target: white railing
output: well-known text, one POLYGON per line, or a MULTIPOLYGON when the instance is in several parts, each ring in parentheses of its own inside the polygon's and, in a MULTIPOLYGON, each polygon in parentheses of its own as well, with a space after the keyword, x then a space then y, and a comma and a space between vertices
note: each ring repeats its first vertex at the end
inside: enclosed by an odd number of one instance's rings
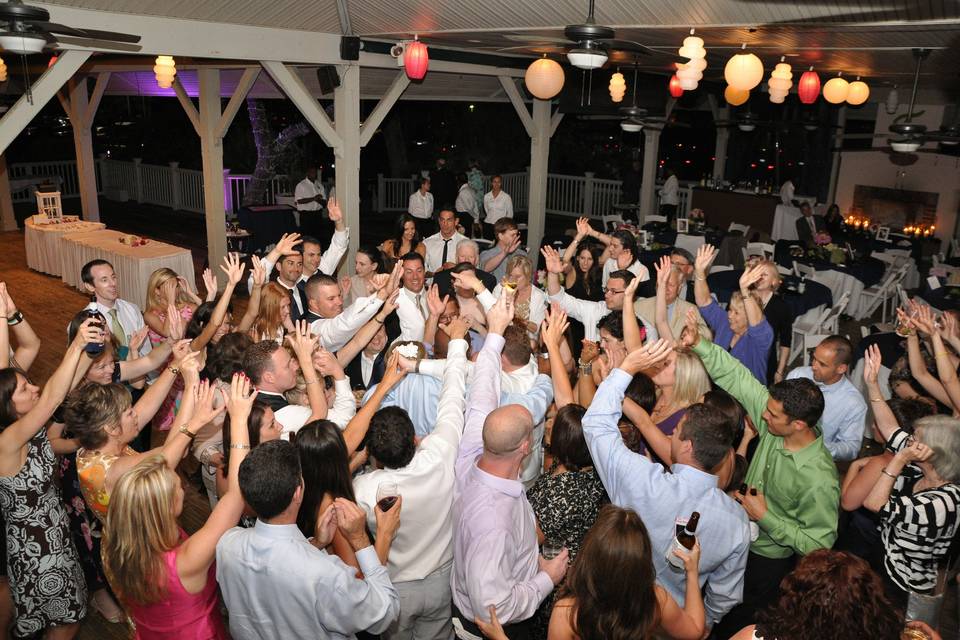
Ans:
MULTIPOLYGON (((250 174, 230 174, 228 169, 224 172, 225 184, 225 208, 228 213, 236 211, 241 205, 246 191, 252 178, 250 174)), ((287 175, 276 175, 271 180, 268 186, 266 197, 266 202, 271 203, 275 202, 275 197, 279 194, 285 194, 292 193, 293 187, 287 175)))
MULTIPOLYGON (((58 178, 58 187, 62 197, 74 197, 79 195, 79 182, 75 161, 71 160, 59 161, 37 162, 10 164, 9 169, 9 178, 13 180, 31 178, 58 178)), ((11 197, 13 203, 28 202, 35 202, 34 188, 26 187, 12 192, 11 197)))

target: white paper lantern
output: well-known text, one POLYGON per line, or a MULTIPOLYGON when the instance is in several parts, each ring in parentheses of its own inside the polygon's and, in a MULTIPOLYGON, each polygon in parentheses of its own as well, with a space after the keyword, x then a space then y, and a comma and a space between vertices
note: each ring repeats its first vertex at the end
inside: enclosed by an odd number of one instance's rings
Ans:
POLYGON ((855 81, 849 84, 847 97, 846 100, 848 104, 855 106, 861 105, 869 98, 870 90, 868 85, 858 77, 855 81))
POLYGON ((768 88, 769 98, 772 103, 782 104, 787 96, 792 85, 792 70, 789 64, 783 62, 784 58, 781 58, 781 62, 774 68, 768 81, 768 88))
POLYGON ((683 46, 678 50, 678 55, 689 59, 686 63, 678 64, 677 78, 683 90, 687 91, 696 89, 706 67, 707 63, 705 59, 706 53, 703 40, 694 35, 695 29, 690 29, 690 36, 684 39, 683 46))
POLYGON ((898 109, 899 103, 899 97, 897 89, 895 85, 888 94, 885 105, 886 112, 890 115, 894 115, 898 109))
POLYGON ((830 79, 824 86, 822 90, 822 94, 825 100, 832 104, 840 104, 846 100, 849 90, 849 83, 838 74, 838 77, 830 79))
POLYGON ((160 55, 155 60, 155 65, 153 69, 159 87, 167 89, 171 88, 176 74, 175 62, 173 56, 160 55))
POLYGON ((524 77, 527 90, 536 97, 545 100, 550 99, 557 95, 563 87, 565 79, 563 68, 555 61, 544 57, 533 62, 527 69, 524 77))
MULTIPOLYGON (((763 77, 763 65, 759 58, 752 53, 739 53, 730 58, 725 67, 724 76, 728 85, 741 91, 749 91, 759 85, 763 77)), ((745 49, 745 43, 742 48, 745 49)))

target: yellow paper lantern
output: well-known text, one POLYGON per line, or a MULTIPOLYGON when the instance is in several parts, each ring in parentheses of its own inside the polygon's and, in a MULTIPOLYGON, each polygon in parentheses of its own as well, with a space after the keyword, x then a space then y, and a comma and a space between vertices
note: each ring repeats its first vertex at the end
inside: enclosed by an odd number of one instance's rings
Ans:
POLYGON ((171 88, 176 74, 175 62, 172 56, 160 55, 155 60, 154 71, 159 88, 171 88))
POLYGON ((840 104, 846 100, 849 92, 849 82, 839 76, 829 80, 824 86, 822 90, 822 94, 825 100, 832 104, 840 104))
POLYGON ((536 97, 544 100, 551 99, 559 93, 564 85, 565 77, 562 67, 553 60, 544 57, 533 62, 525 72, 525 84, 528 91, 536 97))
POLYGON ((744 104, 749 99, 750 93, 748 90, 740 90, 728 85, 724 92, 724 97, 727 103, 732 106, 738 106, 744 104))
POLYGON ((849 84, 847 97, 846 100, 848 104, 855 106, 863 104, 869 97, 870 90, 868 85, 862 81, 858 77, 855 81, 849 84))
POLYGON ((0 82, 5 82, 8 78, 8 70, 6 65, 4 61, 0 58, 0 82))
MULTIPOLYGON (((749 91, 756 87, 763 79, 763 65, 759 58, 752 53, 740 53, 733 56, 727 63, 724 70, 724 77, 729 86, 742 91, 749 91)), ((745 43, 742 47, 745 51, 745 43)))

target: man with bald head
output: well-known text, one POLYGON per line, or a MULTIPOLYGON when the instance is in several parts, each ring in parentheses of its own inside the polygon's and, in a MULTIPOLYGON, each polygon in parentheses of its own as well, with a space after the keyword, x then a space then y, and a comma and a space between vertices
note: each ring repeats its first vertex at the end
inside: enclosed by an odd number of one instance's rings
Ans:
POLYGON ((566 550, 550 561, 539 556, 535 518, 519 477, 523 462, 532 450, 533 418, 528 410, 519 405, 499 406, 501 378, 501 353, 505 343, 503 335, 514 315, 513 301, 504 294, 487 313, 488 334, 476 361, 473 381, 467 399, 464 431, 460 444, 456 466, 456 486, 454 508, 454 569, 451 581, 456 616, 467 631, 482 636, 472 621, 476 618, 489 619, 488 607, 494 606, 507 635, 513 640, 531 637, 528 621, 541 603, 565 575, 568 555, 566 550))

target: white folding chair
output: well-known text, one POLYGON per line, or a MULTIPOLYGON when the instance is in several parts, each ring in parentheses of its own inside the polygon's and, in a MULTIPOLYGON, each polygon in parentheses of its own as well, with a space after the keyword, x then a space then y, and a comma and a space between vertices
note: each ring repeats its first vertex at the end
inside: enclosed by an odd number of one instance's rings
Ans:
POLYGON ((775 248, 773 244, 760 242, 749 242, 746 249, 749 256, 773 257, 775 252, 775 248))
POLYGON ((812 266, 807 265, 794 261, 793 266, 794 272, 797 277, 813 278, 816 273, 816 269, 812 266))
POLYGON ((838 301, 830 309, 822 321, 820 331, 826 333, 835 334, 839 333, 839 317, 845 310, 848 305, 851 296, 849 292, 844 292, 838 301))
POLYGON ((474 241, 477 244, 480 251, 491 248, 494 243, 492 240, 481 238, 475 238, 474 241))
POLYGON ((668 221, 666 216, 651 214, 649 214, 644 217, 644 224, 651 223, 667 223, 668 221))
POLYGON ((811 335, 803 335, 803 349, 802 354, 803 356, 802 361, 804 366, 809 365, 811 352, 826 338, 830 336, 827 334, 815 334, 811 335))
POLYGON ((714 273, 728 271, 734 271, 734 265, 712 265, 710 269, 710 273, 714 273))
POLYGON ((956 257, 960 252, 960 241, 953 237, 950 241, 950 252, 949 257, 956 257))
POLYGON ((624 224, 625 222, 621 214, 610 214, 601 216, 603 227, 603 231, 606 232, 617 229, 619 226, 624 224))
POLYGON ((750 230, 750 226, 731 222, 728 229, 728 233, 737 232, 737 231, 741 232, 744 237, 747 237, 750 230))
POLYGON ((897 269, 890 270, 879 283, 863 290, 860 300, 861 317, 868 318, 880 307, 882 312, 881 322, 886 323, 887 303, 892 297, 896 301, 895 285, 901 282, 906 274, 907 266, 905 265, 897 269))
POLYGON ((807 318, 802 317, 797 319, 793 322, 792 329, 791 345, 788 362, 793 362, 800 353, 803 347, 803 336, 810 334, 820 334, 823 322, 832 309, 822 305, 804 315, 807 318))

